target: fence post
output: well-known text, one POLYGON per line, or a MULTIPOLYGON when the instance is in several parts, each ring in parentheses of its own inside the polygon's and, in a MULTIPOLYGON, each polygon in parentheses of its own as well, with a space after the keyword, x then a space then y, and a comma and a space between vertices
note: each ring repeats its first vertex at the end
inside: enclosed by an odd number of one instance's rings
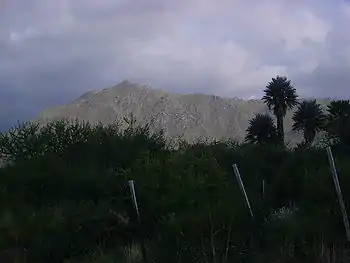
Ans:
POLYGON ((144 238, 142 232, 142 228, 140 216, 137 199, 136 194, 134 181, 133 180, 129 180, 128 182, 130 190, 132 200, 137 216, 137 220, 139 228, 139 230, 141 233, 141 242, 140 240, 141 246, 141 250, 144 262, 146 263, 148 262, 147 258, 146 251, 144 243, 144 238))
POLYGON ((331 149, 330 147, 327 147, 327 152, 329 163, 331 167, 332 174, 335 187, 338 198, 338 200, 341 210, 342 213, 344 226, 346 231, 346 236, 349 243, 350 241, 350 230, 349 223, 346 211, 345 205, 343 199, 339 181, 337 172, 334 160, 331 149))
POLYGON ((250 214, 252 219, 254 219, 254 217, 252 209, 247 195, 245 189, 240 173, 236 164, 233 164, 232 167, 240 188, 244 197, 246 203, 250 214))
POLYGON ((262 182, 262 198, 264 201, 265 197, 265 179, 263 179, 262 182))

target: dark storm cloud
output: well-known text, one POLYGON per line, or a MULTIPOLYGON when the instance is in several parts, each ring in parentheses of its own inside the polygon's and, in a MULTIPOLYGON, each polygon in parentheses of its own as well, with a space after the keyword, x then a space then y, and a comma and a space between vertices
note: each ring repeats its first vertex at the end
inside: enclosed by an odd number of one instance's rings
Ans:
POLYGON ((101 89, 126 79, 178 92, 201 92, 227 96, 260 97, 262 89, 270 78, 277 74, 285 74, 291 77, 303 96, 328 96, 333 93, 342 96, 350 96, 348 87, 350 67, 350 35, 347 28, 350 22, 349 4, 342 0, 304 1, 269 0, 265 1, 219 0, 182 0, 136 1, 118 0, 62 0, 58 1, 36 0, 4 0, 0 5, 0 117, 14 121, 35 116, 41 109, 64 103, 91 89, 101 89))

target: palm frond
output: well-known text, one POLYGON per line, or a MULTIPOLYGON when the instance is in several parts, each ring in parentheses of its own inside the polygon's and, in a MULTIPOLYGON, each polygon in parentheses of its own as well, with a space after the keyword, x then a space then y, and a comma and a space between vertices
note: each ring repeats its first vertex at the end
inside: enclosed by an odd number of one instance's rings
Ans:
POLYGON ((279 114, 286 115, 287 110, 293 108, 297 103, 298 96, 296 92, 296 89, 292 86, 291 81, 286 78, 288 77, 283 77, 277 76, 276 78, 272 78, 272 81, 269 82, 264 91, 265 95, 261 98, 265 102, 269 109, 273 111, 275 115, 279 114))
POLYGON ((304 100, 299 104, 297 109, 292 118, 294 122, 292 129, 295 131, 304 131, 304 136, 305 142, 310 144, 314 140, 316 133, 320 131, 324 127, 325 119, 325 115, 321 107, 322 106, 315 101, 317 100, 304 100))
POLYGON ((249 122, 249 126, 247 129, 247 134, 245 140, 250 143, 264 144, 265 143, 273 143, 278 141, 277 130, 273 120, 270 115, 266 114, 256 114, 249 122))

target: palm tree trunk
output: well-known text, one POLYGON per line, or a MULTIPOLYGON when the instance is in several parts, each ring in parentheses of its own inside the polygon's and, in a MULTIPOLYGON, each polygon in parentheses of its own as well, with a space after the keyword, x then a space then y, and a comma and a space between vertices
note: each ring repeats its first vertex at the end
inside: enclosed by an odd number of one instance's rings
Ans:
POLYGON ((278 134, 281 145, 284 145, 284 132, 283 115, 280 113, 276 116, 277 120, 277 126, 278 134))
POLYGON ((309 130, 307 126, 304 131, 304 136, 305 146, 308 148, 310 148, 315 138, 316 134, 317 133, 312 130, 309 130))
POLYGON ((306 128, 304 130, 304 146, 305 148, 309 148, 311 144, 310 141, 308 132, 306 128))

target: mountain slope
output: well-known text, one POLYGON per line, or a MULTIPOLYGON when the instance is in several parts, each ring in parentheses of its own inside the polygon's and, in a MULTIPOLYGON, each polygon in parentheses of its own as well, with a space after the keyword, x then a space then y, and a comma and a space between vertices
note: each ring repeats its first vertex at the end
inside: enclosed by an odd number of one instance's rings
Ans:
MULTIPOLYGON (((142 124, 151 123, 151 129, 164 129, 166 136, 171 137, 183 136, 183 138, 189 141, 193 141, 201 137, 213 138, 217 139, 226 138, 231 138, 243 141, 249 120, 253 117, 255 113, 263 113, 267 112, 266 106, 259 100, 245 100, 234 98, 223 98, 212 95, 194 94, 181 95, 158 90, 145 86, 139 86, 128 81, 124 81, 113 87, 97 92, 87 92, 77 99, 63 106, 53 108, 46 110, 40 114, 36 120, 42 123, 63 118, 84 120, 93 123, 109 123, 133 115, 137 124, 142 124)), ((295 141, 298 136, 291 132, 291 113, 289 113, 286 118, 285 126, 287 139, 295 141)))

